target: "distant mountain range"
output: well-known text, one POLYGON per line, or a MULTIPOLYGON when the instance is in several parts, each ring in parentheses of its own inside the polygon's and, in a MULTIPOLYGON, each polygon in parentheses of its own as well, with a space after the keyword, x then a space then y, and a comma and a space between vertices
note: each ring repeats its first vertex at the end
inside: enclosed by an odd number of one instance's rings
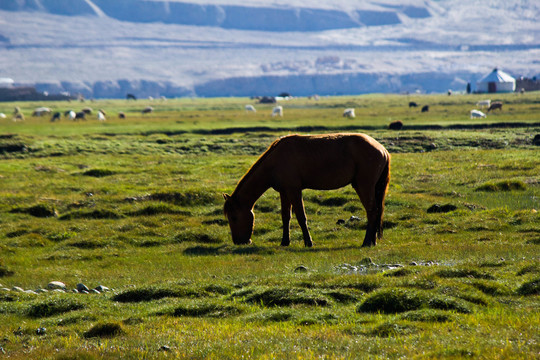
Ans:
POLYGON ((217 96, 240 96, 273 95, 283 92, 299 95, 356 94, 372 92, 443 92, 449 89, 463 91, 469 81, 474 87, 476 81, 496 66, 515 76, 531 77, 540 74, 540 2, 533 0, 400 0, 335 1, 277 0, 270 2, 259 0, 113 0, 19 0, 0 2, 0 78, 12 78, 17 84, 32 85, 42 92, 80 94, 89 97, 124 98, 128 92, 140 97, 217 96))

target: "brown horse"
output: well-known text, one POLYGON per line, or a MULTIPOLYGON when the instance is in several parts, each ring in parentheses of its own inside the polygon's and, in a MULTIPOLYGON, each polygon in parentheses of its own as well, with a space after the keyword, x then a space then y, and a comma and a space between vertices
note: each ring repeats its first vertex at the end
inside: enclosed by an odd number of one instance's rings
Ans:
POLYGON ((368 225, 362 246, 376 246, 376 238, 382 238, 382 220, 384 208, 384 199, 387 191, 390 175, 390 155, 382 145, 372 138, 364 134, 327 134, 310 136, 292 135, 277 139, 260 157, 239 182, 232 195, 224 194, 225 201, 224 210, 230 226, 233 242, 238 245, 250 244, 254 220, 253 208, 256 201, 267 189, 272 188, 280 193, 283 228, 282 246, 288 246, 290 242, 289 227, 292 207, 302 230, 305 246, 309 247, 313 245, 308 229, 302 196, 302 189, 328 190, 340 188, 350 184, 356 191, 367 212, 368 225))

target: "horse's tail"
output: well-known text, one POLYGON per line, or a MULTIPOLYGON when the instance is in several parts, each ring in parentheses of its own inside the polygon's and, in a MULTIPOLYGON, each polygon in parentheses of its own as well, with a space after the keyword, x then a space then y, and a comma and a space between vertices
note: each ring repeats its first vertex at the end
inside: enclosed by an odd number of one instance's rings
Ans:
POLYGON ((377 239, 381 239, 383 236, 383 223, 384 205, 384 201, 388 188, 390 177, 390 154, 386 152, 386 163, 382 172, 376 184, 375 189, 375 198, 377 206, 377 209, 376 234, 377 239))

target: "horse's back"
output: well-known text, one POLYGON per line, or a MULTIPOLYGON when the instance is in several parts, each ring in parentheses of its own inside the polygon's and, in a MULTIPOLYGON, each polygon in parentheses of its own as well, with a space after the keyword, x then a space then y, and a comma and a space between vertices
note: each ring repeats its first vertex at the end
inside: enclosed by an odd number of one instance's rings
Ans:
POLYGON ((364 134, 328 134, 311 136, 299 135, 292 135, 282 138, 274 145, 272 160, 274 169, 274 177, 279 184, 289 184, 296 187, 319 189, 333 189, 345 186, 351 183, 361 174, 367 177, 375 176, 381 173, 389 157, 385 148, 374 139, 364 134))

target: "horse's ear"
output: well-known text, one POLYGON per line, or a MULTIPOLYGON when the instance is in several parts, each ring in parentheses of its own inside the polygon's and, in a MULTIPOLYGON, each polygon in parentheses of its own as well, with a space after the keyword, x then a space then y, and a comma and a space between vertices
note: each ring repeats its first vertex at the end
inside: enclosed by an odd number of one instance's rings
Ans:
POLYGON ((230 199, 230 195, 225 193, 223 193, 223 197, 226 202, 228 199, 230 199))

